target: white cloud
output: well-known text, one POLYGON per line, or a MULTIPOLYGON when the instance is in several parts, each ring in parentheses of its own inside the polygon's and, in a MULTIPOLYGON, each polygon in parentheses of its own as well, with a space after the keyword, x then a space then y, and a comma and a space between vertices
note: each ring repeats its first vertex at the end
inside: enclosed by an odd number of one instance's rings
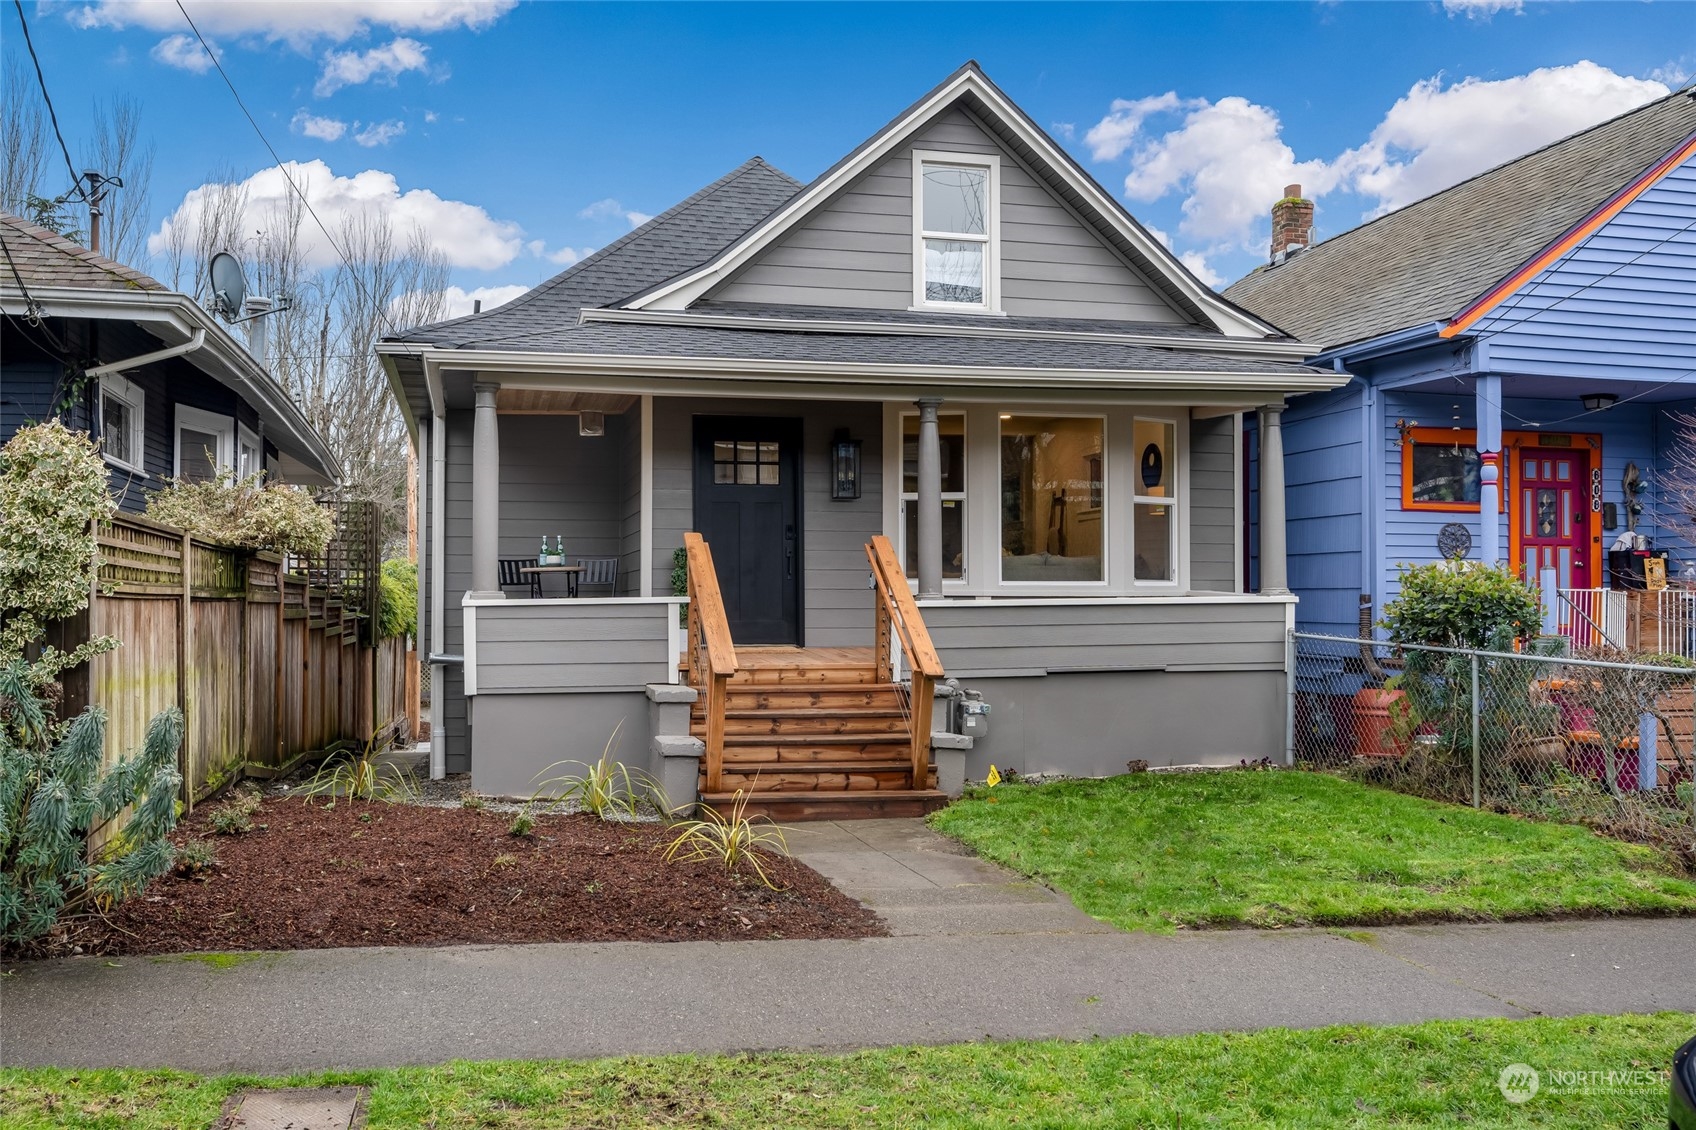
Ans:
MULTIPOLYGON (((494 219, 482 208, 468 203, 443 199, 427 189, 416 188, 402 192, 393 173, 372 169, 349 176, 337 176, 322 160, 287 163, 288 174, 306 195, 318 217, 335 233, 346 219, 385 214, 402 238, 415 229, 422 231, 432 247, 444 254, 453 267, 486 270, 506 266, 523 251, 522 229, 515 223, 494 219)), ((237 230, 266 230, 291 192, 282 169, 274 166, 255 174, 241 184, 247 203, 237 230)), ((206 185, 190 191, 147 242, 150 254, 165 253, 171 228, 184 224, 191 233, 198 229, 199 215, 213 194, 206 185)), ((308 266, 323 267, 337 262, 336 253, 309 217, 299 233, 308 266)))
POLYGON ((426 124, 431 124, 436 123, 439 119, 439 115, 434 111, 427 110, 424 114, 424 120, 426 124))
MULTIPOLYGON (((516 6, 517 0, 338 0, 332 3, 291 0, 249 0, 238 3, 190 3, 187 9, 202 32, 208 35, 257 36, 270 41, 283 41, 303 51, 319 40, 344 42, 380 27, 395 32, 431 33, 460 28, 481 31, 516 6)), ((69 9, 70 18, 80 27, 133 27, 174 32, 183 26, 182 16, 175 4, 149 0, 95 0, 69 9)))
POLYGON ((1464 15, 1471 19, 1489 19, 1498 12, 1506 11, 1516 14, 1522 13, 1524 0, 1443 0, 1443 7, 1450 16, 1464 15))
POLYGON ((1116 99, 1111 104, 1109 114, 1087 132, 1085 139, 1095 160, 1102 161, 1117 159, 1127 150, 1135 139, 1144 121, 1153 114, 1177 109, 1183 105, 1206 105, 1202 99, 1189 102, 1181 101, 1177 94, 1170 91, 1164 94, 1134 100, 1116 99))
POLYGON ((1052 122, 1050 128, 1051 133, 1067 141, 1071 141, 1075 139, 1076 128, 1075 123, 1067 122, 1052 122))
POLYGON ((318 97, 326 97, 343 87, 371 82, 394 85, 401 74, 426 69, 428 46, 416 40, 403 37, 365 51, 326 52, 322 61, 322 70, 313 91, 318 97))
POLYGON ((169 35, 154 45, 150 52, 151 58, 162 64, 196 73, 204 73, 212 68, 213 60, 194 36, 184 33, 169 35))
POLYGON ((1352 189, 1375 199, 1377 213, 1392 210, 1508 160, 1669 93, 1669 88, 1659 81, 1623 76, 1587 60, 1567 66, 1541 68, 1524 75, 1488 81, 1470 77, 1445 88, 1439 76, 1418 83, 1388 111, 1365 145, 1342 155, 1335 164, 1348 178, 1352 189))
POLYGON ((538 254, 552 263, 569 266, 592 254, 595 249, 586 247, 579 249, 566 246, 545 254, 538 250, 538 254))
POLYGON ((347 122, 332 118, 314 115, 302 108, 291 118, 290 129, 307 137, 330 142, 338 141, 345 133, 348 127, 347 122))
POLYGON ((628 223, 631 229, 638 227, 652 219, 652 215, 638 211, 625 209, 617 199, 606 198, 587 206, 578 213, 578 218, 599 221, 621 219, 628 223))
POLYGON ((446 319, 472 314, 477 300, 482 302, 482 311, 486 312, 507 302, 525 293, 532 288, 522 285, 484 286, 467 291, 456 285, 447 288, 445 309, 442 317, 446 319))
POLYGON ((1650 69, 1645 77, 1665 84, 1671 89, 1681 88, 1690 81, 1694 73, 1691 68, 1692 56, 1685 56, 1678 59, 1670 60, 1664 64, 1650 69))
MULTIPOLYGON (((1272 109, 1232 95, 1215 101, 1182 99, 1174 92, 1136 100, 1117 100, 1086 137, 1098 161, 1130 155, 1124 193, 1133 200, 1152 201, 1180 192, 1183 196, 1178 234, 1209 255, 1234 249, 1259 250, 1271 204, 1289 183, 1299 183, 1309 199, 1344 191, 1364 196, 1370 215, 1394 209, 1550 142, 1668 93, 1665 83, 1619 75, 1588 60, 1499 80, 1465 79, 1445 86, 1441 76, 1418 82, 1389 109, 1364 144, 1332 157, 1301 159, 1283 139, 1280 120, 1272 109), (1175 127, 1149 129, 1151 118, 1182 114, 1175 127)), ((1336 216, 1334 231, 1353 226, 1353 216, 1336 216)))
POLYGON ((372 123, 353 135, 353 140, 362 147, 371 148, 386 145, 396 138, 403 135, 406 129, 404 122, 396 120, 372 123))
POLYGON ((1203 254, 1193 251, 1188 251, 1179 255, 1180 262, 1208 287, 1217 289, 1228 281, 1211 268, 1203 254))

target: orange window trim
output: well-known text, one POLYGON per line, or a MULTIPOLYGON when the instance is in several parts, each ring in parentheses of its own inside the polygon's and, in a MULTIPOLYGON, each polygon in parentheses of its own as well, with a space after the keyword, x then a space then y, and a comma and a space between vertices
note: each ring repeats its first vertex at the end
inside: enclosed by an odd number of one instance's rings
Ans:
MULTIPOLYGON (((1413 427, 1404 434, 1402 445, 1401 504, 1403 511, 1479 513, 1479 503, 1415 501, 1412 496, 1414 447, 1419 444, 1431 446, 1444 446, 1458 444, 1476 448, 1476 430, 1430 427, 1413 427)), ((1507 494, 1505 476, 1499 475, 1499 509, 1505 513, 1507 494)))

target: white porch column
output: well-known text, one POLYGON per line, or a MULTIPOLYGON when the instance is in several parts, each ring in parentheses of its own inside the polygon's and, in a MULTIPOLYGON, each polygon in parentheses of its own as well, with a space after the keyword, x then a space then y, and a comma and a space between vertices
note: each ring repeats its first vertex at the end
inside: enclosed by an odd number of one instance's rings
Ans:
POLYGON ((926 397, 915 401, 919 411, 919 425, 917 475, 917 574, 920 599, 941 598, 942 554, 941 521, 942 505, 940 445, 938 417, 940 398, 926 397))
POLYGON ((1288 594, 1286 551, 1286 516, 1284 456, 1281 428, 1282 403, 1264 406, 1259 409, 1260 450, 1259 457, 1259 536, 1260 592, 1264 594, 1288 594))
POLYGON ((1479 559, 1486 564, 1495 564, 1501 561, 1500 534, 1500 517, 1501 487, 1500 465, 1502 436, 1500 376, 1484 373, 1475 379, 1475 405, 1477 446, 1480 460, 1480 520, 1479 559))
POLYGON ((478 382, 474 387, 475 396, 473 446, 471 534, 472 542, 472 595, 479 598, 501 598, 505 595, 499 584, 499 445, 496 397, 499 384, 478 382))

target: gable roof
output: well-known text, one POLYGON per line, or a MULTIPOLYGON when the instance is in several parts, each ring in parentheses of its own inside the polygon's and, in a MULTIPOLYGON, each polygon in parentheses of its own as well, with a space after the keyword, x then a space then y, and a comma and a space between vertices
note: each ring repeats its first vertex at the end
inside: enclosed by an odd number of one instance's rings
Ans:
POLYGON ((1329 348, 1420 325, 1450 320, 1595 214, 1696 132, 1696 104, 1687 88, 1513 160, 1302 251, 1277 265, 1261 267, 1225 290, 1225 296, 1300 337, 1329 348))
POLYGON ((162 292, 168 289, 150 276, 83 247, 56 233, 10 213, 0 212, 0 242, 4 243, 6 259, 4 274, 0 274, 0 285, 15 286, 21 281, 23 287, 62 287, 113 290, 141 290, 162 292))
POLYGON ((1047 188, 1077 211, 1103 240, 1134 264, 1167 299, 1201 323, 1233 337, 1283 336, 1277 329, 1213 292, 1142 226, 1066 152, 990 81, 975 61, 968 62, 848 154, 709 262, 630 298, 624 305, 639 309, 682 309, 705 295, 830 201, 835 195, 950 108, 961 106, 1037 175, 1047 188))
POLYGON ((492 310, 413 329, 392 340, 474 347, 517 347, 574 326, 579 310, 604 306, 642 291, 706 262, 801 189, 801 183, 756 156, 627 234, 517 298, 492 310))

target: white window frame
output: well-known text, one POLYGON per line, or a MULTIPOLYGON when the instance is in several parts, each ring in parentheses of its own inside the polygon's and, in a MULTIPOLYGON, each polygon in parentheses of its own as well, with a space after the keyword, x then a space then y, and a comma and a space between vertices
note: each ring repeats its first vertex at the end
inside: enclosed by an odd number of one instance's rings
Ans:
POLYGON ((256 433, 238 422, 235 452, 235 465, 238 478, 245 478, 264 470, 264 451, 262 442, 256 433), (243 463, 243 457, 246 451, 252 451, 254 455, 251 468, 243 463))
POLYGON ((101 438, 102 455, 106 462, 123 469, 144 474, 145 394, 139 386, 116 373, 99 377, 98 434, 101 438), (130 410, 130 448, 133 458, 127 461, 105 451, 104 440, 105 425, 104 407, 107 396, 120 401, 130 410))
POLYGON ((913 310, 1000 314, 1001 287, 1000 282, 1000 157, 996 154, 962 153, 914 149, 911 154, 912 175, 913 269, 913 310), (927 164, 986 170, 986 232, 982 235, 929 231, 923 227, 924 169, 927 164), (924 247, 926 238, 985 243, 983 289, 984 301, 977 304, 933 301, 926 298, 924 247))
POLYGON ((1002 466, 1000 462, 1001 440, 1003 436, 1001 416, 1014 417, 1026 416, 1053 419, 1092 419, 1100 422, 1100 444, 1099 457, 1101 461, 1102 505, 1099 509, 1101 528, 1101 577, 1094 581, 1049 581, 1007 580, 1003 575, 1005 557, 997 556, 996 580, 999 587, 1015 589, 1105 589, 1110 588, 1113 568, 1111 515, 1113 503, 1110 423, 1107 414, 1100 412, 1051 411, 1041 407, 1018 406, 1001 409, 997 413, 996 438, 997 461, 994 468, 996 476, 995 511, 998 516, 995 530, 997 544, 1004 544, 1001 523, 1003 514, 1000 490, 1002 466))
POLYGON ((1185 587, 1188 574, 1188 531, 1182 497, 1187 486, 1187 447, 1182 438, 1187 435, 1188 420, 1139 413, 1132 417, 1130 451, 1128 456, 1132 461, 1133 491, 1129 516, 1131 551, 1130 585, 1140 589, 1180 590, 1185 587), (1169 510, 1169 578, 1164 580, 1139 579, 1135 576, 1136 544, 1135 514, 1137 505, 1165 505, 1169 510), (1168 426, 1171 430, 1169 458, 1173 465, 1166 471, 1172 493, 1168 496, 1153 496, 1141 494, 1140 452, 1136 451, 1135 426, 1139 421, 1168 426))
MULTIPOLYGON (((963 410, 938 412, 939 416, 958 416, 961 422, 961 455, 963 462, 961 480, 966 489, 959 491, 943 491, 940 496, 943 502, 955 501, 960 508, 961 520, 962 569, 959 578, 943 576, 944 587, 964 587, 969 581, 973 555, 970 537, 971 529, 971 516, 968 498, 971 484, 970 421, 968 413, 963 410)), ((905 421, 909 418, 918 419, 917 411, 903 411, 896 414, 895 437, 896 528, 895 548, 904 569, 907 558, 906 527, 906 507, 910 502, 916 506, 918 494, 905 491, 904 445, 905 441, 905 421)), ((909 580, 916 580, 916 574, 909 574, 909 580)))
POLYGON ((181 464, 181 433, 184 428, 215 434, 219 440, 214 463, 220 471, 233 467, 236 418, 185 405, 178 404, 175 409, 175 419, 172 435, 173 476, 180 479, 183 472, 181 464))

